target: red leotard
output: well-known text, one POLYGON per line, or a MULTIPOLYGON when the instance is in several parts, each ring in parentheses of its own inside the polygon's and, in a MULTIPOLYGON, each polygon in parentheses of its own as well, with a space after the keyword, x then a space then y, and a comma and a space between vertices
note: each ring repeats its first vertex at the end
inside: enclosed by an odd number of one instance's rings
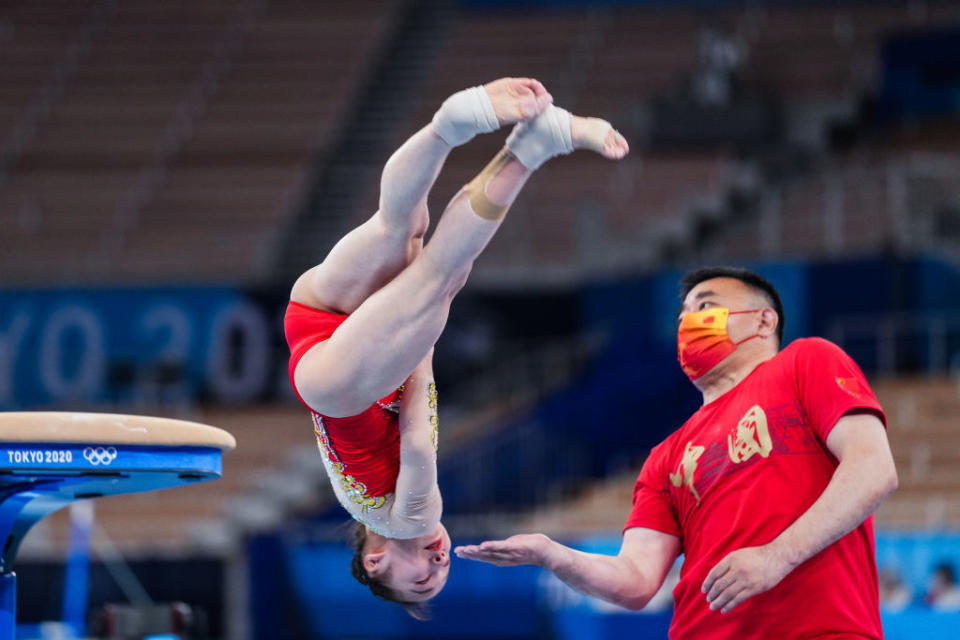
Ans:
POLYGON ((400 464, 400 443, 397 408, 401 392, 397 390, 375 403, 358 415, 338 418, 324 416, 310 408, 297 391, 294 381, 294 373, 301 358, 313 346, 328 339, 349 316, 320 310, 292 301, 287 306, 284 322, 286 339, 291 351, 289 366, 289 376, 297 397, 311 411, 318 441, 322 450, 329 458, 343 488, 351 500, 364 507, 375 508, 383 504, 383 497, 394 492, 400 464))

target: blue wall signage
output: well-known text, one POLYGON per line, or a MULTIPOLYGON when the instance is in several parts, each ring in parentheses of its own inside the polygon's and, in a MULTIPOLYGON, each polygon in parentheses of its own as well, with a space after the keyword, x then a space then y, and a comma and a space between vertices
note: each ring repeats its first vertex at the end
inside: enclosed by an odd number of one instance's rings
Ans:
POLYGON ((221 402, 245 402, 276 392, 278 364, 286 358, 279 318, 270 307, 238 289, 197 287, 191 288, 156 288, 69 290, 65 289, 0 291, 0 410, 72 404, 169 402, 202 396, 221 402))

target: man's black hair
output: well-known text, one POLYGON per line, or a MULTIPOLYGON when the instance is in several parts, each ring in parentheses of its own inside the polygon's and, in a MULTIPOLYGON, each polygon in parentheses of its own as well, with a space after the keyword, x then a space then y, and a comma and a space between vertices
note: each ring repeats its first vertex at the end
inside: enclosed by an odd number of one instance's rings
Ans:
POLYGON ((773 284, 760 275, 745 268, 725 266, 714 266, 695 269, 685 274, 680 281, 681 288, 680 299, 684 300, 691 290, 701 282, 716 278, 731 278, 739 280, 751 288, 763 294, 778 316, 777 334, 778 340, 778 345, 782 346, 785 322, 784 310, 780 296, 773 284))

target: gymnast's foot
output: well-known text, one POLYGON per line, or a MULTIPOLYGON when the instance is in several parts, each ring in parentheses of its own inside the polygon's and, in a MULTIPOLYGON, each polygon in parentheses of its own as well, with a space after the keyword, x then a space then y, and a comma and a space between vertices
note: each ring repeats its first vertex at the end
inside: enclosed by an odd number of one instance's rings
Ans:
POLYGON ((609 159, 618 160, 626 156, 629 151, 629 146, 625 138, 608 122, 600 118, 571 115, 570 129, 573 147, 577 149, 587 149, 592 150, 609 159))
POLYGON ((445 100, 432 119, 433 131, 452 148, 464 144, 478 134, 495 131, 505 124, 511 124, 528 120, 542 113, 552 102, 552 97, 539 81, 526 78, 503 78, 481 86, 474 87, 457 92, 445 100))
POLYGON ((629 151, 629 147, 625 139, 607 121, 597 118, 586 118, 574 116, 564 109, 551 104, 535 117, 516 125, 507 140, 506 147, 526 168, 534 170, 553 157, 570 153, 577 149, 588 149, 600 154, 607 158, 618 160, 624 157, 629 151))
POLYGON ((543 85, 538 80, 527 78, 502 78, 484 85, 484 89, 489 97, 500 125, 511 124, 528 120, 542 113, 552 102, 553 98, 543 85))

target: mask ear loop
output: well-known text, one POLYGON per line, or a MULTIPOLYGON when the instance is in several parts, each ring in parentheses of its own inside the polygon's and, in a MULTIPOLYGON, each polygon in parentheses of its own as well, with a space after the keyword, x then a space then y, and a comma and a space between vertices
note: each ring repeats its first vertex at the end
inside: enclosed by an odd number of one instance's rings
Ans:
MULTIPOLYGON (((755 310, 732 311, 728 312, 728 315, 742 314, 749 313, 761 312, 765 309, 753 309, 755 310)), ((761 334, 758 333, 748 337, 740 341, 734 343, 735 346, 738 346, 749 340, 754 338, 761 337, 761 334)))

